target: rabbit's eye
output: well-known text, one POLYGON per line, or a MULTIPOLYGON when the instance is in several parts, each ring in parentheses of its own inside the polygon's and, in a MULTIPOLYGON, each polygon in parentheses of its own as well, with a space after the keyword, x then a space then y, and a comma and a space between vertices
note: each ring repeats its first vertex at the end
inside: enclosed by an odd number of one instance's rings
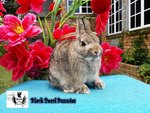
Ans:
POLYGON ((86 46, 86 43, 83 41, 81 41, 82 46, 86 46))

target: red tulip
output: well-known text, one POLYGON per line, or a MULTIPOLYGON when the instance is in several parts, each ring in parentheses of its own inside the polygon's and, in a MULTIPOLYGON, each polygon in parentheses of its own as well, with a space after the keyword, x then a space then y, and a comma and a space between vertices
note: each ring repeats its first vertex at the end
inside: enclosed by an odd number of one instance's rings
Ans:
POLYGON ((15 81, 19 79, 24 75, 26 71, 30 70, 33 64, 33 59, 29 52, 30 51, 27 51, 24 44, 23 43, 16 46, 9 46, 5 47, 5 48, 7 52, 8 53, 5 53, 3 57, 0 58, 0 65, 1 65, 7 69, 10 70, 12 70, 12 80, 15 81))
POLYGON ((49 64, 49 62, 53 49, 51 47, 47 46, 45 46, 43 42, 39 41, 36 41, 36 42, 30 45, 29 47, 31 50, 31 54, 33 58, 33 61, 34 65, 40 68, 47 68, 49 64))
POLYGON ((3 13, 1 12, 6 12, 6 10, 3 6, 3 4, 4 3, 0 2, 0 16, 3 16, 3 13))
POLYGON ((102 61, 101 68, 100 72, 103 73, 108 74, 114 69, 120 68, 119 67, 119 61, 120 63, 122 59, 120 55, 123 53, 123 49, 122 51, 121 49, 116 47, 117 46, 110 46, 109 43, 105 43, 107 42, 101 44, 101 45, 103 49, 102 61))
POLYGON ((62 37, 70 33, 74 33, 76 31, 76 27, 72 26, 70 26, 67 24, 65 24, 62 29, 60 28, 56 28, 58 29, 54 30, 53 34, 54 38, 55 39, 59 41, 65 40, 68 39, 74 39, 77 37, 73 36, 62 37))
POLYGON ((105 12, 106 11, 107 11, 111 4, 111 0, 92 0, 91 3, 91 8, 96 14, 100 14, 105 12))
POLYGON ((98 14, 96 18, 96 33, 99 35, 104 31, 108 21, 110 11, 110 7, 107 11, 101 14, 98 14))
POLYGON ((41 33, 41 29, 38 27, 33 25, 36 23, 36 16, 34 14, 30 14, 30 13, 28 14, 24 17, 22 21, 20 19, 13 15, 5 15, 4 18, 3 22, 3 26, 0 26, 0 41, 5 41, 9 43, 9 45, 14 46, 18 44, 20 44, 26 40, 26 38, 31 38, 35 36, 40 33, 41 33))

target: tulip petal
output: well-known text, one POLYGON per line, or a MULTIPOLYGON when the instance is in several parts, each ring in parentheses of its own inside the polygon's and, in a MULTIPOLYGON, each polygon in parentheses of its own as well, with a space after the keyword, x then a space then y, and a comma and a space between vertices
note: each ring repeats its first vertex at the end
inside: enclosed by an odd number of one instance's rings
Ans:
POLYGON ((30 5, 32 10, 39 14, 40 13, 42 12, 42 4, 40 4, 32 2, 30 5))
POLYGON ((22 6, 18 8, 16 12, 18 14, 24 14, 28 12, 31 8, 28 6, 22 6))
POLYGON ((7 53, 6 52, 3 56, 3 57, 0 58, 0 65, 4 67, 8 70, 11 70, 15 69, 16 65, 16 64, 15 60, 12 60, 16 58, 15 57, 14 53, 10 52, 7 53), (10 58, 10 56, 11 56, 11 57, 10 58))
POLYGON ((20 5, 26 5, 30 4, 30 0, 17 0, 17 3, 20 5))
POLYGON ((20 67, 25 68, 23 69, 27 71, 30 70, 33 65, 33 62, 31 61, 33 61, 31 56, 27 51, 26 54, 23 55, 19 60, 17 66, 19 69, 20 67))
POLYGON ((4 13, 0 12, 0 16, 3 16, 3 14, 4 13))
POLYGON ((34 26, 30 25, 25 32, 26 32, 25 35, 27 38, 31 38, 37 35, 38 33, 39 35, 42 31, 40 27, 36 26, 34 26))
POLYGON ((54 30, 53 35, 55 40, 56 39, 57 40, 58 39, 62 36, 61 35, 62 30, 60 28, 56 28, 58 29, 54 30))
POLYGON ((6 9, 4 8, 2 3, 0 3, 0 11, 5 12, 6 12, 6 9))
POLYGON ((8 15, 10 14, 4 16, 3 24, 6 26, 8 26, 12 28, 12 29, 16 27, 17 26, 21 26, 21 20, 15 16, 13 15, 8 15))
POLYGON ((102 13, 106 12, 106 10, 110 7, 111 3, 111 0, 92 0, 91 3, 91 8, 94 12, 98 14, 102 14, 102 13))
POLYGON ((11 46, 15 46, 19 44, 20 44, 26 40, 26 38, 21 36, 15 35, 8 38, 9 43, 11 46))
POLYGON ((36 23, 36 16, 33 14, 29 13, 23 18, 22 23, 22 24, 25 30, 29 27, 28 26, 32 25, 36 23))
POLYGON ((24 73, 25 75, 25 70, 18 68, 14 70, 13 69, 12 76, 12 80, 15 81, 16 81, 22 77, 23 77, 24 73))
POLYGON ((98 35, 102 34, 100 33, 104 31, 107 24, 107 20, 108 22, 110 7, 109 10, 105 12, 102 14, 98 14, 96 18, 96 32, 98 35))

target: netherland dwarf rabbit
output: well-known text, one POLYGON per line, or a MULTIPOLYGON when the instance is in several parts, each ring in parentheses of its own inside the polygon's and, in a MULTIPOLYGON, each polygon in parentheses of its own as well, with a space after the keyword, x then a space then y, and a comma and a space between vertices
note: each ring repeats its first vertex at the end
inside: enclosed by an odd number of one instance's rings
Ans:
POLYGON ((90 23, 87 19, 83 18, 85 19, 77 19, 76 39, 70 39, 62 41, 56 44, 53 54, 51 58, 49 69, 49 78, 48 78, 51 85, 60 89, 64 91, 64 92, 68 92, 73 93, 71 92, 80 93, 90 93, 90 89, 86 86, 89 84, 94 86, 95 88, 102 89, 105 87, 104 83, 99 77, 99 71, 101 66, 101 62, 102 48, 99 43, 99 39, 96 35, 96 34, 91 31, 90 27, 90 23))

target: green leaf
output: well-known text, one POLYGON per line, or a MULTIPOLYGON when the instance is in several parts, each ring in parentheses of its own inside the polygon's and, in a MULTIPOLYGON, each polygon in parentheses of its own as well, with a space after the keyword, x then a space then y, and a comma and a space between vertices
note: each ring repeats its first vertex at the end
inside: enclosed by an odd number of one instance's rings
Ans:
POLYGON ((60 4, 61 6, 62 0, 57 0, 55 3, 52 14, 51 15, 51 27, 50 31, 53 32, 54 27, 56 19, 57 13, 59 9, 60 4))

